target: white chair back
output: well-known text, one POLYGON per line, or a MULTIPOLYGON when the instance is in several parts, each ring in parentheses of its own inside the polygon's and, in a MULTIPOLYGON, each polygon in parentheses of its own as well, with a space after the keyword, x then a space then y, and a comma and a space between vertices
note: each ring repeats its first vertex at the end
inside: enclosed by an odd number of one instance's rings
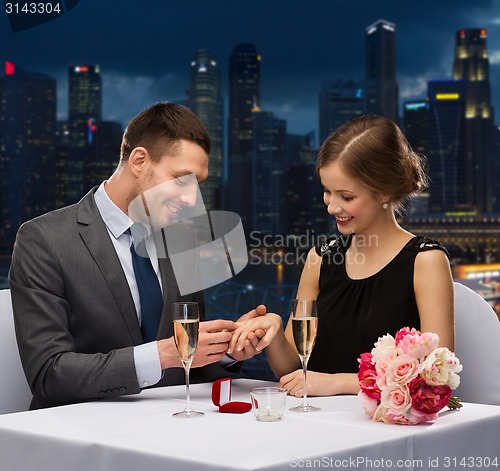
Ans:
POLYGON ((0 414, 3 414, 28 410, 32 397, 32 395, 23 371, 18 350, 15 334, 10 289, 0 290, 0 414))
POLYGON ((452 393, 465 402, 480 403, 496 405, 500 405, 500 323, 492 307, 479 295, 462 284, 454 282, 455 308, 455 353, 463 366, 463 371, 459 374, 461 379, 459 387, 452 393))

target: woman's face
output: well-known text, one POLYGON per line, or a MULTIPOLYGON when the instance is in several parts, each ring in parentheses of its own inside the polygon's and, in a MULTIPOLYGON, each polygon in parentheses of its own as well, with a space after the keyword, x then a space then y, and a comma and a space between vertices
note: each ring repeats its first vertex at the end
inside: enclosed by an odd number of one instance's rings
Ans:
POLYGON ((327 166, 320 169, 319 173, 324 190, 324 202, 327 206, 328 213, 335 216, 338 229, 340 233, 347 234, 368 232, 372 229, 374 224, 386 217, 386 212, 381 205, 389 198, 375 193, 361 182, 353 178, 345 172, 341 163, 337 161, 327 166))

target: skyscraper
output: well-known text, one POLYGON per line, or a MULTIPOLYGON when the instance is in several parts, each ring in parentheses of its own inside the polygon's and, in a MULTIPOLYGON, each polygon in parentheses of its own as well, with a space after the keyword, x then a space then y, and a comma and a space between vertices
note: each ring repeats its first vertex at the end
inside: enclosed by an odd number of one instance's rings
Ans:
POLYGON ((495 177, 495 205, 494 210, 499 212, 500 206, 500 126, 496 125, 495 128, 495 177))
POLYGON ((468 195, 471 205, 477 210, 482 212, 493 211, 494 189, 494 146, 495 146, 493 109, 491 105, 491 88, 489 78, 489 64, 486 41, 487 33, 485 29, 460 29, 455 36, 455 57, 453 65, 453 80, 463 80, 465 84, 465 108, 468 187, 472 193, 468 195))
POLYGON ((429 124, 429 104, 427 100, 420 100, 416 101, 408 101, 403 104, 403 126, 405 134, 413 150, 420 154, 427 155, 427 144, 429 124))
POLYGON ((10 62, 6 62, 1 97, 0 126, 0 236, 7 251, 12 247, 17 230, 23 222, 54 208, 55 201, 55 160, 54 156, 56 115, 56 82, 54 78, 42 74, 27 72, 10 62))
MULTIPOLYGON (((428 156, 429 111, 429 103, 427 99, 425 100, 408 101, 403 104, 403 127, 405 135, 413 150, 415 152, 421 155, 428 156)), ((411 215, 428 213, 429 193, 426 191, 416 194, 411 198, 405 210, 407 214, 411 215)))
POLYGON ((253 221, 252 229, 269 234, 284 234, 286 230, 286 218, 283 206, 283 202, 286 194, 285 188, 286 180, 286 121, 278 118, 271 112, 262 111, 254 113, 253 132, 252 180, 253 221))
POLYGON ((366 28, 366 84, 367 112, 384 116, 396 122, 398 121, 398 84, 396 80, 396 28, 394 24, 384 20, 379 20, 366 28))
POLYGON ((229 161, 236 157, 246 157, 252 152, 253 138, 253 112, 261 105, 260 86, 260 64, 261 58, 253 44, 238 44, 234 48, 229 60, 229 161))
POLYGON ((335 218, 329 217, 323 199, 324 194, 322 185, 315 172, 315 162, 301 162, 287 166, 286 171, 286 204, 284 204, 282 210, 286 218, 286 233, 298 235, 298 236, 312 232, 323 235, 330 233, 329 224, 330 221, 335 221, 335 218))
POLYGON ((319 138, 321 143, 327 138, 330 133, 342 125, 347 121, 365 113, 365 94, 363 81, 350 79, 352 80, 337 80, 333 82, 323 84, 319 97, 319 138))
POLYGON ((315 164, 317 155, 317 150, 314 144, 315 138, 315 131, 313 130, 307 134, 301 135, 288 133, 286 137, 286 161, 288 165, 297 164, 315 164))
POLYGON ((78 65, 69 67, 69 80, 68 123, 70 136, 69 153, 68 159, 66 203, 73 203, 80 199, 88 188, 85 187, 85 174, 87 162, 96 160, 96 147, 92 144, 92 140, 96 125, 101 120, 102 108, 102 85, 99 65, 78 65))
POLYGON ((121 123, 113 121, 99 121, 91 124, 87 146, 88 151, 86 157, 84 173, 84 188, 87 190, 99 184, 113 173, 119 161, 120 153, 120 146, 122 138, 122 127, 121 123))
POLYGON ((209 179, 200 186, 205 205, 209 209, 214 209, 220 206, 220 193, 223 174, 223 101, 221 90, 220 70, 217 63, 207 50, 201 49, 196 52, 191 64, 190 108, 202 121, 210 133, 212 144, 209 160, 209 179))
POLYGON ((69 134, 70 136, 68 121, 66 120, 56 122, 55 145, 56 171, 56 186, 55 191, 56 195, 55 208, 60 208, 66 205, 67 194, 68 170, 69 148, 70 143, 69 140, 69 134))
POLYGON ((469 196, 471 189, 468 185, 465 140, 465 83, 461 81, 433 81, 428 83, 429 115, 428 140, 428 154, 429 176, 431 180, 429 206, 431 212, 451 212, 467 210, 471 210, 469 196))
POLYGON ((315 140, 315 131, 303 135, 287 134, 286 150, 285 183, 284 190, 286 194, 281 211, 285 218, 285 228, 287 234, 301 235, 313 231, 319 234, 327 234, 329 231, 327 213, 323 198, 324 194, 322 185, 315 171, 316 160, 318 151, 314 144, 315 140))
POLYGON ((225 199, 225 207, 241 216, 246 231, 251 228, 253 220, 252 157, 254 141, 253 116, 260 111, 260 64, 261 58, 253 44, 237 44, 233 50, 229 60, 229 112, 227 168, 225 199))

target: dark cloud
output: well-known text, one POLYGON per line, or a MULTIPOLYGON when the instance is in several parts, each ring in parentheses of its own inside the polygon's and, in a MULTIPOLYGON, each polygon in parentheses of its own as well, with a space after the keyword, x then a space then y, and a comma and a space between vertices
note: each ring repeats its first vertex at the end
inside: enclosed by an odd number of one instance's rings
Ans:
POLYGON ((189 85, 189 62, 198 48, 207 48, 221 65, 224 87, 227 87, 228 59, 235 44, 242 42, 254 42, 262 56, 262 96, 264 105, 289 121, 289 129, 295 132, 307 132, 317 125, 317 103, 319 90, 322 82, 339 78, 363 78, 365 71, 365 28, 379 18, 394 22, 397 27, 397 62, 402 100, 425 96, 425 80, 451 78, 455 32, 462 27, 488 27, 488 47, 494 61, 491 72, 495 107, 500 110, 500 24, 500 0, 422 0, 418 1, 370 0, 171 0, 80 0, 78 6, 60 18, 35 28, 14 34, 10 32, 6 16, 0 20, 1 60, 13 60, 25 69, 50 74, 59 79, 60 115, 65 113, 67 65, 81 63, 99 63, 104 74, 105 117, 127 121, 141 108, 161 99, 182 100, 189 85))

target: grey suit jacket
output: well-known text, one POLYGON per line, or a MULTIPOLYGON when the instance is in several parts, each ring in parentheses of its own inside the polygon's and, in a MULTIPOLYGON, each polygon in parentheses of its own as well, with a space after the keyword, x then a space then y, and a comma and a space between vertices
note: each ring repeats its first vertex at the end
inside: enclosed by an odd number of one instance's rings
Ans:
MULTIPOLYGON (((143 343, 142 336, 134 304, 124 272, 94 200, 95 187, 79 203, 41 216, 22 225, 17 234, 9 276, 13 305, 16 334, 23 367, 34 396, 31 409, 139 393, 140 389, 137 379, 133 355, 133 347, 143 343)), ((204 301, 201 292, 186 296, 181 299, 168 258, 159 260, 164 296, 164 307, 157 338, 172 337, 171 304, 177 300, 204 301)), ((191 370, 193 382, 206 381, 229 375, 218 363, 191 370)), ((180 367, 165 370, 160 386, 184 383, 184 371, 180 367)))

